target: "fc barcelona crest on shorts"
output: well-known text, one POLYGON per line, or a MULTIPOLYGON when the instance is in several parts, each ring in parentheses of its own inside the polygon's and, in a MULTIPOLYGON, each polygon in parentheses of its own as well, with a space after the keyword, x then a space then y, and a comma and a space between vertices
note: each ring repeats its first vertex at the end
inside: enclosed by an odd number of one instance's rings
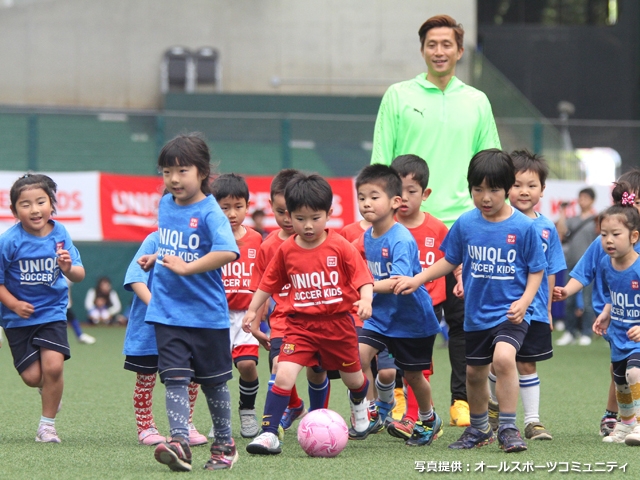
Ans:
POLYGON ((294 353, 295 349, 295 345, 293 344, 287 343, 282 346, 282 353, 289 355, 290 354, 294 353))

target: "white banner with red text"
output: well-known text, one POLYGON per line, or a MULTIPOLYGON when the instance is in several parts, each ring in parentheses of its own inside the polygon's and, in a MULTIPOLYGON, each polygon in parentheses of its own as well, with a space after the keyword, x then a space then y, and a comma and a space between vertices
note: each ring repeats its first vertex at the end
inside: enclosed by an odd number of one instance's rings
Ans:
MULTIPOLYGON (((156 229, 157 207, 164 190, 163 179, 158 176, 139 176, 92 172, 42 172, 52 178, 58 184, 56 214, 54 218, 63 223, 74 241, 141 241, 150 233, 156 229)), ((337 229, 354 222, 357 208, 354 193, 354 183, 352 178, 329 178, 333 193, 333 211, 328 226, 337 229)), ((271 177, 245 176, 250 192, 249 212, 245 224, 252 225, 250 214, 257 210, 263 210, 265 214, 264 227, 268 230, 278 228, 269 204, 271 177)), ((0 232, 3 232, 17 222, 11 210, 10 188, 23 172, 0 172, 0 232)))
MULTIPOLYGON (((58 185, 56 214, 54 218, 64 224, 73 239, 77 241, 126 241, 139 242, 156 229, 157 207, 164 190, 162 178, 158 176, 139 176, 92 172, 43 172, 51 177, 58 185)), ((328 224, 330 228, 339 229, 359 219, 354 183, 354 178, 328 178, 333 191, 333 212, 328 224)), ((581 182, 548 180, 544 194, 536 209, 553 220, 557 218, 560 203, 568 203, 567 216, 578 214, 577 199, 579 190, 587 186, 581 182)), ((271 177, 245 176, 250 192, 249 211, 245 223, 252 226, 251 215, 255 210, 262 210, 265 214, 264 226, 268 231, 278 228, 269 203, 271 177)), ((0 172, 0 232, 3 232, 16 222, 11 210, 10 188, 23 172, 0 172)), ((596 192, 595 207, 599 212, 611 204, 610 186, 592 186, 596 192)), ((437 184, 429 186, 433 189, 438 188, 437 184)))

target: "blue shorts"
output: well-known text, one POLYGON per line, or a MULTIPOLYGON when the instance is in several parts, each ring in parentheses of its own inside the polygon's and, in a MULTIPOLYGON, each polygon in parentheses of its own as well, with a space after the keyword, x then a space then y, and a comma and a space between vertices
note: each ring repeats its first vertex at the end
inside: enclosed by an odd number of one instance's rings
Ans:
POLYGON ((505 321, 491 329, 467 332, 469 331, 465 331, 465 353, 467 365, 478 366, 488 365, 492 363, 495 344, 499 342, 505 342, 511 345, 516 349, 516 354, 520 350, 527 332, 529 324, 523 321, 519 324, 515 324, 505 319, 505 321))
POLYGON ((154 322, 158 354, 158 370, 162 383, 168 378, 183 377, 191 378, 194 382, 205 385, 214 385, 225 382, 232 378, 232 362, 229 329, 213 329, 171 326, 154 322))
POLYGON ((640 368, 640 353, 632 353, 629 357, 625 359, 620 361, 612 362, 613 372, 613 378, 616 385, 624 385, 628 383, 626 377, 626 372, 628 368, 640 368))
POLYGON ((44 348, 61 353, 64 357, 65 362, 70 358, 70 349, 67 334, 67 325, 66 321, 54 321, 54 322, 22 327, 11 328, 5 329, 5 334, 10 347, 14 362, 14 366, 19 374, 23 373, 31 364, 40 359, 40 349, 44 348))
MULTIPOLYGON (((378 371, 382 368, 380 364, 380 352, 387 350, 393 357, 394 365, 405 371, 417 371, 430 370, 435 335, 419 338, 401 338, 389 337, 374 331, 362 328, 359 338, 359 342, 373 347, 378 350, 378 371)), ((383 356, 382 361, 387 360, 383 356)))
POLYGON ((149 375, 157 373, 158 369, 158 355, 127 355, 124 364, 124 369, 127 370, 142 374, 149 375))
POLYGON ((522 346, 516 355, 516 362, 536 362, 546 360, 552 358, 553 354, 551 329, 548 323, 532 320, 530 324, 526 335, 523 342, 522 346))

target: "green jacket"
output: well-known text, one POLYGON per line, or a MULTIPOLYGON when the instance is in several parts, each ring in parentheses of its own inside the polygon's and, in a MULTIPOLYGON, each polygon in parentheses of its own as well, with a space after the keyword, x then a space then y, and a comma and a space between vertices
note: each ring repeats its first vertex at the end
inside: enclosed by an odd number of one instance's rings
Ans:
POLYGON ((382 99, 375 126, 371 164, 380 163, 389 165, 396 156, 406 154, 416 154, 426 161, 430 170, 429 186, 433 193, 423 204, 422 209, 427 211, 450 227, 461 214, 473 207, 466 179, 469 162, 477 152, 490 148, 501 148, 499 137, 489 101, 484 93, 452 77, 444 92, 426 79, 426 74, 422 73, 413 79, 391 85, 382 99))

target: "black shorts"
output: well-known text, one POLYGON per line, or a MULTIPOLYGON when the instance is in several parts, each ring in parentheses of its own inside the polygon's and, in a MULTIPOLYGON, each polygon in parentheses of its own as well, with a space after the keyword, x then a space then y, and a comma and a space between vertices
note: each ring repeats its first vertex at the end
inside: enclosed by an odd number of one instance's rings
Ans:
POLYGON ((229 329, 212 329, 172 326, 154 323, 158 353, 158 370, 162 383, 168 378, 181 377, 191 378, 196 383, 207 385, 214 385, 227 381, 232 378, 232 360, 231 355, 229 329))
POLYGON ((269 368, 271 373, 273 370, 273 362, 275 358, 279 356, 281 347, 283 342, 283 337, 270 338, 270 343, 271 347, 269 353, 269 368))
POLYGON ((505 321, 490 329, 477 331, 465 332, 465 353, 467 365, 477 366, 488 365, 492 362, 495 345, 498 342, 505 342, 511 345, 516 349, 516 353, 520 350, 527 332, 529 326, 524 320, 519 324, 515 324, 505 319, 505 321))
POLYGON ((548 323, 536 321, 531 321, 529 326, 521 348, 516 355, 516 362, 536 362, 546 360, 552 358, 553 354, 551 329, 548 323))
POLYGON ((613 378, 616 385, 623 385, 628 383, 626 377, 626 373, 627 369, 633 367, 640 368, 640 353, 632 353, 629 357, 625 359, 620 361, 612 362, 613 372, 613 378))
POLYGON ((158 355, 145 355, 143 356, 127 355, 124 364, 124 369, 127 370, 142 374, 149 375, 157 373, 158 369, 158 355))
POLYGON ((7 338, 14 361, 14 366, 19 374, 23 373, 31 364, 40 359, 40 349, 44 348, 61 353, 64 357, 65 362, 70 358, 70 349, 67 336, 67 325, 66 321, 56 321, 52 322, 30 326, 5 329, 5 334, 7 338))
MULTIPOLYGON (((371 346, 381 352, 387 348, 389 352, 393 357, 395 366, 406 371, 421 371, 430 369, 435 335, 419 338, 398 338, 386 336, 374 331, 368 330, 363 328, 359 336, 359 342, 371 346)), ((378 370, 380 370, 380 357, 378 357, 378 370)))

